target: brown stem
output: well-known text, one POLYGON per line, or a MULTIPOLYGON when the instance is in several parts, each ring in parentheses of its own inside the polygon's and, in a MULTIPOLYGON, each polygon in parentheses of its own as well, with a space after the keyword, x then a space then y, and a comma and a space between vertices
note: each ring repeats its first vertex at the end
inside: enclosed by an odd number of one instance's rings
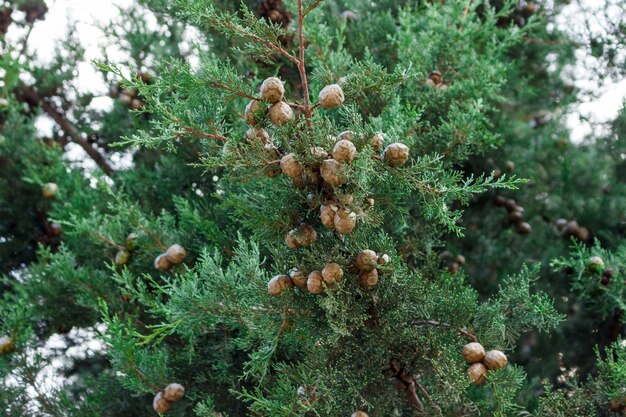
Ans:
POLYGON ((156 235, 155 235, 151 232, 145 227, 144 226, 140 226, 140 229, 144 231, 147 235, 148 234, 151 239, 165 252, 167 251, 167 249, 161 242, 156 235))
POLYGON ((150 383, 145 376, 137 367, 134 361, 131 360, 130 364, 133 371, 137 374, 144 384, 145 384, 152 389, 155 393, 158 392, 162 391, 162 389, 150 383))
POLYGON ((533 38, 525 36, 523 39, 525 42, 538 44, 543 45, 560 45, 563 43, 559 41, 554 41, 541 39, 533 38))
POLYGON ((461 24, 459 30, 459 32, 462 32, 463 28, 463 25, 467 17, 469 11, 470 3, 471 5, 471 0, 467 0, 466 6, 464 10, 461 24))
POLYGON ((95 233, 98 238, 111 246, 112 246, 120 250, 126 250, 126 248, 124 246, 117 244, 108 238, 103 235, 99 233, 95 233))
POLYGON ((27 367, 23 374, 24 377, 32 387, 35 393, 35 398, 44 410, 49 414, 53 416, 59 415, 55 409, 56 408, 48 399, 45 395, 40 392, 40 387, 36 380, 36 376, 32 374, 30 370, 32 368, 27 367))
MULTIPOLYGON (((419 186, 428 191, 434 194, 440 195, 442 192, 438 190, 427 185, 421 181, 414 177, 410 176, 411 179, 416 182, 419 186)), ((382 162, 383 158, 377 155, 373 155, 373 158, 382 162)), ((397 169, 397 168, 398 167, 394 168, 397 169)))
POLYGON ((303 88, 304 100, 304 107, 303 112, 307 121, 309 128, 313 128, 311 117, 312 113, 310 102, 308 83, 306 72, 305 59, 304 29, 304 23, 303 0, 298 0, 298 13, 299 17, 298 22, 299 44, 299 53, 298 68, 303 88))
POLYGON ((26 53, 28 45, 28 41, 32 32, 34 26, 31 22, 28 26, 27 32, 22 41, 22 46, 19 55, 21 57, 26 53))
POLYGON ((406 394, 408 401, 412 408, 414 408, 419 415, 422 415, 424 411, 424 407, 416 392, 415 385, 415 380, 406 388, 406 394))
POLYGON ((441 192, 429 186, 428 186, 419 180, 414 178, 414 181, 423 188, 430 192, 437 194, 441 194, 441 192))
POLYGON ((315 43, 311 41, 310 41, 313 46, 315 49, 318 55, 319 60, 320 60, 326 69, 330 71, 328 72, 332 72, 332 71, 325 58, 323 52, 319 46, 315 43))
MULTIPOLYGON (((454 329, 454 326, 447 323, 443 323, 433 320, 420 320, 412 323, 417 326, 424 325, 428 325, 447 328, 454 329)), ((463 328, 459 328, 461 329, 456 329, 457 332, 470 339, 476 343, 479 339, 473 333, 463 328)))
POLYGON ((68 120, 53 106, 49 103, 43 100, 42 105, 43 110, 53 119, 70 138, 75 143, 79 145, 107 176, 110 176, 114 173, 112 168, 105 159, 103 155, 86 140, 82 138, 68 120))
POLYGON ((262 306, 252 306, 251 309, 252 311, 257 312, 264 314, 268 314, 283 315, 287 316, 290 315, 304 315, 311 316, 315 315, 311 311, 307 310, 286 309, 282 311, 272 310, 262 306))
POLYGON ((229 24, 229 22, 221 22, 214 19, 209 19, 209 23, 214 26, 219 27, 225 28, 227 26, 234 31, 238 33, 238 35, 245 38, 246 37, 255 41, 263 45, 267 48, 285 57, 293 63, 298 65, 298 59, 285 50, 281 47, 275 44, 252 33, 250 33, 240 29, 237 25, 229 24))
POLYGON ((442 411, 440 407, 436 405, 432 399, 432 398, 423 386, 416 380, 415 383, 417 387, 420 391, 424 397, 426 397, 430 405, 435 411, 438 415, 442 415, 442 411))
POLYGON ((205 133, 195 129, 188 127, 183 127, 184 131, 184 133, 192 134, 203 137, 209 139, 213 139, 223 141, 228 141, 229 139, 221 135, 205 133))
POLYGON ((311 4, 310 4, 304 12, 304 16, 308 15, 311 11, 315 9, 323 0, 316 0, 311 4))
POLYGON ((102 154, 85 139, 80 134, 62 112, 53 105, 48 97, 42 97, 29 87, 25 87, 20 90, 23 95, 40 104, 44 112, 50 116, 71 140, 73 142, 79 145, 107 176, 111 176, 114 172, 112 168, 108 163, 102 154))
POLYGON ((285 329, 289 323, 288 315, 286 313, 282 322, 276 337, 277 343, 285 329))
POLYGON ((231 92, 240 97, 246 98, 252 100, 257 100, 257 98, 242 91, 234 89, 223 84, 218 82, 214 81, 210 83, 214 86, 225 90, 231 92))
MULTIPOLYGON (((370 292, 369 296, 371 304, 369 305, 368 310, 370 313, 371 317, 371 321, 376 327, 380 326, 380 315, 378 310, 377 307, 376 297, 371 293, 370 292)), ((370 321, 369 319, 368 322, 370 321)))
POLYGON ((287 101, 284 102, 289 105, 291 107, 297 110, 304 112, 304 107, 296 103, 291 102, 287 101))
MULTIPOLYGON (((383 371, 387 376, 391 376, 396 383, 396 387, 401 391, 404 391, 408 402, 415 411, 415 415, 423 415, 424 411, 424 407, 422 402, 417 394, 416 389, 419 385, 421 391, 426 392, 419 384, 416 377, 403 368, 399 360, 392 358, 389 362, 388 367, 383 371)), ((436 404, 433 408, 440 411, 436 404)), ((434 405, 427 394, 427 398, 431 401, 431 406, 434 405)))
POLYGON ((214 134, 206 133, 190 127, 183 125, 182 121, 172 114, 168 112, 167 113, 172 121, 181 127, 183 131, 177 134, 176 137, 177 139, 185 134, 192 134, 203 137, 209 139, 213 139, 223 141, 228 141, 228 138, 218 134, 214 134))

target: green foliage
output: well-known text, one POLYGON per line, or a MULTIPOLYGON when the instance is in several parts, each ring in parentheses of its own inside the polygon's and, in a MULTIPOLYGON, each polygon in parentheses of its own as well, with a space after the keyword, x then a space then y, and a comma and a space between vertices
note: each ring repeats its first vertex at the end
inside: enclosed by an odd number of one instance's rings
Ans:
POLYGON ((499 293, 496 299, 501 313, 506 319, 507 338, 509 343, 513 343, 524 333, 534 329, 543 332, 547 332, 556 326, 565 317, 555 311, 552 300, 544 293, 533 293, 530 288, 539 278, 539 267, 537 264, 533 269, 523 268, 520 274, 504 280, 499 293))
POLYGON ((602 404, 606 398, 609 402, 614 401, 619 404, 623 404, 626 393, 626 348, 623 340, 618 339, 613 346, 609 347, 603 355, 597 352, 598 376, 594 382, 594 387, 596 394, 596 401, 602 404))
POLYGON ((623 315, 625 254, 619 233, 624 214, 623 114, 606 138, 576 146, 568 143, 558 108, 576 100, 560 73, 573 60, 572 41, 550 27, 555 17, 512 2, 302 1, 242 1, 142 0, 123 11, 131 16, 105 26, 107 41, 118 44, 126 57, 117 62, 105 52, 98 65, 115 101, 109 110, 94 110, 93 95, 73 89, 74 71, 85 50, 70 36, 49 64, 38 64, 25 45, 21 50, 3 38, 1 97, 10 99, 0 110, 0 256, 3 279, 0 330, 15 341, 15 352, 0 356, 0 397, 7 415, 84 416, 148 415, 154 394, 173 381, 185 385, 185 398, 172 406, 171 416, 346 416, 363 409, 372 415, 516 415, 605 416, 624 395, 623 315), (307 274, 331 262, 343 267, 344 278, 318 295, 293 288, 276 297, 268 294, 268 279, 296 268, 307 274), (562 340, 581 323, 573 308, 581 300, 588 315, 609 321, 607 340, 580 340, 575 347, 585 352, 580 379, 562 340), (507 352, 509 367, 488 373, 485 385, 472 386, 461 350, 470 341, 507 352), (312 180, 321 161, 310 148, 331 152, 340 132, 351 132, 357 158, 341 165, 342 186, 312 180), (257 88, 267 75, 285 80, 285 99, 296 115, 283 126, 273 125, 257 88), (496 192, 529 204, 523 216, 534 225, 531 236, 517 236, 491 202, 496 192), (578 242, 572 255, 552 224, 559 217, 575 218, 599 239, 593 247, 578 242), (354 257, 364 248, 389 257, 374 288, 361 287, 354 257), (356 214, 356 229, 344 235, 320 225, 319 206, 333 203, 356 214), (408 163, 393 167, 370 143, 375 132, 383 132, 384 146, 401 142, 411 149, 408 163), (267 130, 270 145, 248 138, 244 109, 252 99, 261 106, 257 127, 267 130), (317 230, 315 243, 295 250, 285 247, 285 236, 303 222, 317 230), (316 104, 323 86, 340 83, 346 98, 341 109, 327 110, 316 104), (153 260, 174 243, 186 247, 185 262, 157 272, 153 260), (89 170, 63 161, 61 152, 70 142, 80 147, 99 169, 89 170), (306 168, 302 178, 267 175, 287 153, 306 168), (587 268, 588 257, 598 254, 616 274, 605 287, 587 268), (69 353, 87 343, 73 337, 81 330, 105 344, 80 358, 69 353), (437 253, 443 245, 469 260, 446 270, 437 253), (45 142, 33 126, 42 113, 58 124, 45 142), (534 343, 549 347, 537 365, 522 356, 534 343), (60 185, 56 200, 42 200, 40 187, 50 181, 60 185), (44 390, 37 381, 46 371, 57 375, 61 383, 44 390), (515 155, 517 168, 500 176, 495 168, 515 155), (559 284, 568 277, 547 267, 551 259, 555 268, 572 272, 571 291, 559 284), (547 375, 552 378, 538 399, 536 380, 547 375), (442 72, 443 84, 426 81, 434 69, 442 72), (110 164, 120 158, 132 161, 126 169, 110 164), (52 236, 51 223, 63 226, 62 236, 52 236), (535 112, 552 111, 551 121, 535 112), (60 336, 64 347, 50 345, 60 336))
POLYGON ((570 417, 584 415, 593 417, 598 415, 594 406, 589 400, 583 390, 576 385, 571 385, 567 391, 565 390, 551 391, 551 386, 546 386, 546 396, 540 400, 538 409, 535 414, 541 417, 546 416, 570 417))
POLYGON ((573 291, 579 295, 580 300, 590 304, 594 310, 604 318, 616 310, 622 311, 626 310, 626 290, 622 279, 626 257, 626 247, 620 246, 614 253, 601 247, 599 241, 595 241, 594 247, 586 247, 580 244, 574 244, 572 256, 566 259, 556 259, 552 262, 552 266, 560 270, 567 269, 572 269, 571 285, 573 291), (594 256, 599 256, 603 261, 606 267, 598 271, 589 268, 590 259, 594 256), (612 270, 610 278, 603 281, 606 269, 612 270))

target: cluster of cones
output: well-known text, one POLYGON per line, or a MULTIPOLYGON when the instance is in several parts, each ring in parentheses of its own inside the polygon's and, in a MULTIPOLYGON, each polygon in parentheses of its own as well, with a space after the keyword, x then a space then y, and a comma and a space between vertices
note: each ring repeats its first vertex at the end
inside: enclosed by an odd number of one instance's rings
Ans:
MULTIPOLYGON (((320 294, 324 292, 328 289, 334 287, 343 280, 344 272, 342 266, 335 262, 331 262, 326 264, 322 270, 314 270, 307 274, 296 267, 290 271, 289 275, 278 275, 272 278, 268 283, 268 293, 274 296, 279 296, 287 290, 297 287, 302 292, 309 292, 313 294, 320 294)), ((362 250, 356 257, 353 265, 355 274, 358 274, 360 286, 364 289, 372 289, 378 284, 379 274, 383 272, 383 267, 391 262, 391 258, 385 254, 379 257, 373 250, 362 250)))
POLYGON ((524 217, 524 208, 518 204, 514 199, 507 199, 501 196, 497 196, 494 201, 494 204, 499 207, 503 207, 507 210, 509 218, 511 225, 515 226, 516 232, 521 235, 528 235, 532 230, 532 226, 528 223, 523 221, 524 217))
POLYGON ((181 384, 173 383, 166 386, 163 390, 158 392, 155 396, 153 402, 153 407, 156 412, 160 414, 167 413, 171 408, 174 403, 180 401, 183 397, 185 393, 185 388, 181 384))
MULTIPOLYGON (((122 88, 119 83, 112 86, 109 92, 110 97, 118 99, 121 103, 135 110, 141 109, 144 105, 143 99, 139 96, 139 92, 135 89, 129 88, 122 88)), ((136 73, 136 77, 141 79, 144 84, 150 84, 152 81, 152 77, 150 74, 143 72, 136 73)))
POLYGON ((505 354, 498 350, 493 350, 486 352, 482 345, 477 342, 472 342, 464 346, 462 351, 465 361, 470 364, 469 368, 467 370, 467 374, 474 384, 480 385, 484 383, 489 371, 494 371, 502 369, 506 367, 508 360, 505 354))

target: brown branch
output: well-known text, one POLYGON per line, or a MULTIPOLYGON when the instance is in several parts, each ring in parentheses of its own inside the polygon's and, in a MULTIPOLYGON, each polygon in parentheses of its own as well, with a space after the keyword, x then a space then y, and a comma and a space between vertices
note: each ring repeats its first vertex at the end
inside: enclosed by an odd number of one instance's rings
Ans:
POLYGON ((125 247, 114 242, 100 233, 96 233, 96 237, 108 244, 120 250, 126 250, 126 248, 125 247))
POLYGON ((107 176, 110 176, 114 173, 112 168, 105 159, 103 155, 86 140, 82 138, 69 121, 52 105, 44 99, 42 102, 42 109, 52 118, 74 143, 79 145, 107 176))
POLYGON ((323 52, 319 46, 315 43, 312 41, 308 41, 312 44, 316 51, 318 55, 318 57, 326 69, 330 72, 332 72, 332 71, 327 61, 324 56, 323 52))
POLYGON ((543 45, 561 45, 562 43, 563 42, 541 39, 533 38, 525 36, 523 39, 525 42, 538 44, 543 45))
POLYGON ((111 176, 114 172, 112 168, 101 153, 88 142, 88 140, 84 139, 62 112, 53 105, 48 97, 42 97, 29 87, 23 87, 20 92, 32 100, 41 105, 44 112, 49 115, 62 130, 71 141, 79 145, 107 176, 111 176))
POLYGON ((272 310, 262 306, 254 306, 250 309, 253 311, 265 314, 286 315, 284 316, 293 315, 301 315, 314 316, 313 312, 309 310, 286 309, 282 311, 272 310))
POLYGON ((33 368, 27 366, 26 370, 21 371, 23 376, 32 387, 35 393, 35 398, 44 410, 48 412, 49 414, 54 416, 58 415, 54 408, 56 408, 48 399, 45 395, 40 392, 40 386, 37 382, 36 377, 30 370, 33 368))
POLYGON ((435 411, 438 415, 442 415, 442 411, 440 407, 436 405, 432 399, 432 398, 426 390, 420 383, 415 380, 415 383, 417 387, 420 391, 427 399, 430 405, 435 411))
POLYGON ((407 399, 411 407, 415 409, 419 415, 422 415, 424 411, 424 407, 416 392, 415 386, 417 382, 413 381, 412 383, 408 385, 406 389, 406 393, 407 399))
POLYGON ((304 107, 296 103, 287 101, 283 101, 291 107, 297 110, 304 112, 304 107))
POLYGON ((308 15, 308 14, 316 8, 323 0, 317 0, 308 6, 304 12, 304 16, 308 15))
POLYGON ((419 375, 413 375, 404 368, 402 366, 399 360, 392 358, 389 362, 388 366, 382 372, 388 376, 391 376, 395 382, 397 388, 401 391, 405 391, 410 406, 415 409, 418 415, 423 415, 424 411, 424 407, 422 402, 416 392, 416 386, 420 391, 428 400, 431 407, 438 415, 442 415, 441 408, 436 405, 427 391, 418 381, 419 375))
POLYGON ((150 383, 145 376, 137 367, 133 359, 130 362, 131 367, 136 374, 137 374, 144 384, 145 384, 152 389, 155 393, 158 392, 162 391, 162 389, 150 383))
POLYGON ((467 17, 469 10, 470 5, 472 0, 467 0, 467 2, 464 10, 461 24, 459 30, 459 32, 462 32, 463 28, 463 25, 467 17))
POLYGON ((423 188, 430 192, 437 194, 441 194, 441 192, 429 186, 428 186, 419 180, 415 178, 413 178, 414 181, 423 188))
POLYGON ((423 404, 416 392, 417 378, 403 368, 399 360, 392 358, 389 362, 388 367, 383 370, 386 375, 392 377, 398 390, 405 392, 406 397, 409 404, 415 410, 418 415, 423 415, 424 409, 423 404))
POLYGON ((167 249, 156 236, 145 227, 144 226, 140 226, 141 231, 142 230, 149 235, 149 236, 165 253, 167 250, 167 249))
POLYGON ((295 64, 298 65, 298 59, 285 50, 281 47, 275 44, 252 33, 247 32, 235 25, 230 22, 221 22, 214 19, 209 19, 209 23, 214 26, 225 28, 227 26, 231 28, 234 31, 240 36, 245 38, 246 37, 255 41, 259 43, 269 49, 281 55, 282 55, 295 64))
POLYGON ((276 337, 276 343, 279 340, 282 334, 289 323, 288 315, 286 313, 282 322, 276 337))
POLYGON ((304 107, 303 112, 307 121, 309 128, 313 128, 311 117, 312 113, 310 102, 310 98, 305 62, 304 24, 305 13, 303 11, 303 0, 298 0, 298 13, 299 17, 298 22, 299 44, 299 53, 298 68, 303 87, 304 101, 304 107))
POLYGON ((183 134, 192 134, 203 137, 209 139, 213 139, 222 141, 226 141, 230 140, 228 138, 221 135, 205 133, 200 131, 199 130, 188 127, 182 127, 184 131, 183 134))
POLYGON ((32 24, 28 24, 28 28, 27 32, 22 40, 22 45, 19 53, 19 57, 21 57, 26 53, 28 46, 28 42, 34 27, 34 24, 30 23, 32 24))
POLYGON ((222 141, 226 141, 230 140, 226 137, 218 134, 214 134, 206 133, 190 127, 183 125, 182 121, 175 116, 169 112, 167 112, 168 115, 173 122, 180 126, 180 127, 184 131, 177 134, 176 137, 177 139, 185 134, 192 134, 203 137, 209 139, 213 139, 222 141))
POLYGON ((455 138, 452 144, 446 148, 446 150, 442 154, 446 157, 451 157, 453 152, 456 147, 462 145, 464 141, 465 137, 461 137, 460 133, 457 132, 454 134, 455 138))
MULTIPOLYGON (((417 326, 424 325, 428 325, 447 328, 451 329, 455 329, 455 327, 447 323, 443 323, 433 320, 420 320, 412 323, 417 326)), ((460 329, 456 329, 457 332, 470 339, 475 342, 479 341, 478 340, 477 336, 472 333, 466 329, 462 328, 458 328, 460 329)))
MULTIPOLYGON (((416 182, 419 186, 428 191, 434 194, 435 194, 439 195, 443 193, 441 191, 431 187, 427 185, 413 176, 410 176, 411 179, 416 182)), ((373 155, 374 159, 382 161, 384 159, 383 158, 377 155, 373 155)), ((393 167, 397 170, 399 169, 395 167, 393 167)))
POLYGON ((227 86, 219 82, 213 81, 209 82, 214 86, 225 90, 235 94, 235 95, 252 100, 257 100, 258 98, 248 94, 240 90, 237 90, 227 86))

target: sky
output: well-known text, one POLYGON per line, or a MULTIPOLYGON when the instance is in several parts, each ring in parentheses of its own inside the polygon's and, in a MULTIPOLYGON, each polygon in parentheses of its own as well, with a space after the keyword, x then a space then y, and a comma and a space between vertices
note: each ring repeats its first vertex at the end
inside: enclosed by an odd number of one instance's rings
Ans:
MULTIPOLYGON (((31 35, 30 47, 36 51, 40 60, 49 60, 53 55, 53 46, 55 41, 61 40, 65 37, 68 23, 72 21, 77 23, 76 30, 86 50, 86 61, 78 67, 78 88, 101 94, 94 101, 94 106, 105 108, 111 105, 111 100, 106 96, 107 88, 102 82, 91 61, 100 57, 102 33, 98 26, 107 23, 120 15, 117 6, 126 6, 131 4, 133 0, 48 0, 49 11, 45 21, 37 23, 31 35)), ((572 70, 575 85, 594 93, 596 97, 579 103, 576 108, 571 109, 567 119, 571 132, 570 139, 577 144, 591 133, 601 134, 603 130, 594 130, 592 126, 599 122, 606 122, 615 119, 626 96, 626 79, 599 88, 594 79, 587 77, 582 66, 572 70), (584 120, 589 119, 592 123, 584 120)), ((581 29, 583 23, 580 18, 579 3, 586 7, 596 7, 605 2, 598 0, 574 0, 564 10, 557 22, 558 26, 573 31, 581 29)), ((42 118, 37 125, 42 131, 52 130, 52 121, 42 118)), ((73 159, 80 160, 82 150, 75 149, 73 159)), ((582 63, 586 58, 583 53, 578 55, 582 63)), ((115 49, 109 48, 107 52, 115 56, 115 49)), ((124 160, 113 161, 119 165, 125 165, 124 160)), ((616 9, 614 13, 619 14, 624 11, 616 9)))
MULTIPOLYGON (((574 84, 579 88, 596 96, 594 99, 581 101, 566 118, 571 131, 570 139, 576 143, 581 141, 587 135, 591 133, 597 136, 603 133, 601 126, 594 130, 590 124, 579 119, 588 118, 594 122, 609 122, 615 119, 626 97, 626 79, 599 87, 596 79, 585 69, 585 62, 589 64, 593 61, 586 50, 579 50, 576 55, 580 64, 572 69, 574 84)), ((592 30, 603 33, 602 20, 606 17, 599 11, 608 5, 607 11, 609 18, 616 22, 622 22, 626 11, 626 6, 619 0, 572 0, 569 5, 564 8, 556 20, 558 28, 571 35, 575 36, 585 29, 584 25, 588 24, 592 30), (585 14, 587 20, 582 19, 581 6, 590 12, 585 14)))
POLYGON ((76 31, 86 51, 86 61, 77 68, 78 74, 78 87, 84 90, 99 90, 103 93, 107 91, 95 69, 91 61, 101 57, 100 46, 102 42, 103 34, 99 26, 106 24, 120 15, 117 5, 123 6, 132 4, 132 0, 47 0, 49 10, 44 21, 37 22, 30 36, 29 46, 31 50, 36 52, 39 60, 48 61, 54 56, 54 44, 66 38, 69 22, 76 22, 76 31))

